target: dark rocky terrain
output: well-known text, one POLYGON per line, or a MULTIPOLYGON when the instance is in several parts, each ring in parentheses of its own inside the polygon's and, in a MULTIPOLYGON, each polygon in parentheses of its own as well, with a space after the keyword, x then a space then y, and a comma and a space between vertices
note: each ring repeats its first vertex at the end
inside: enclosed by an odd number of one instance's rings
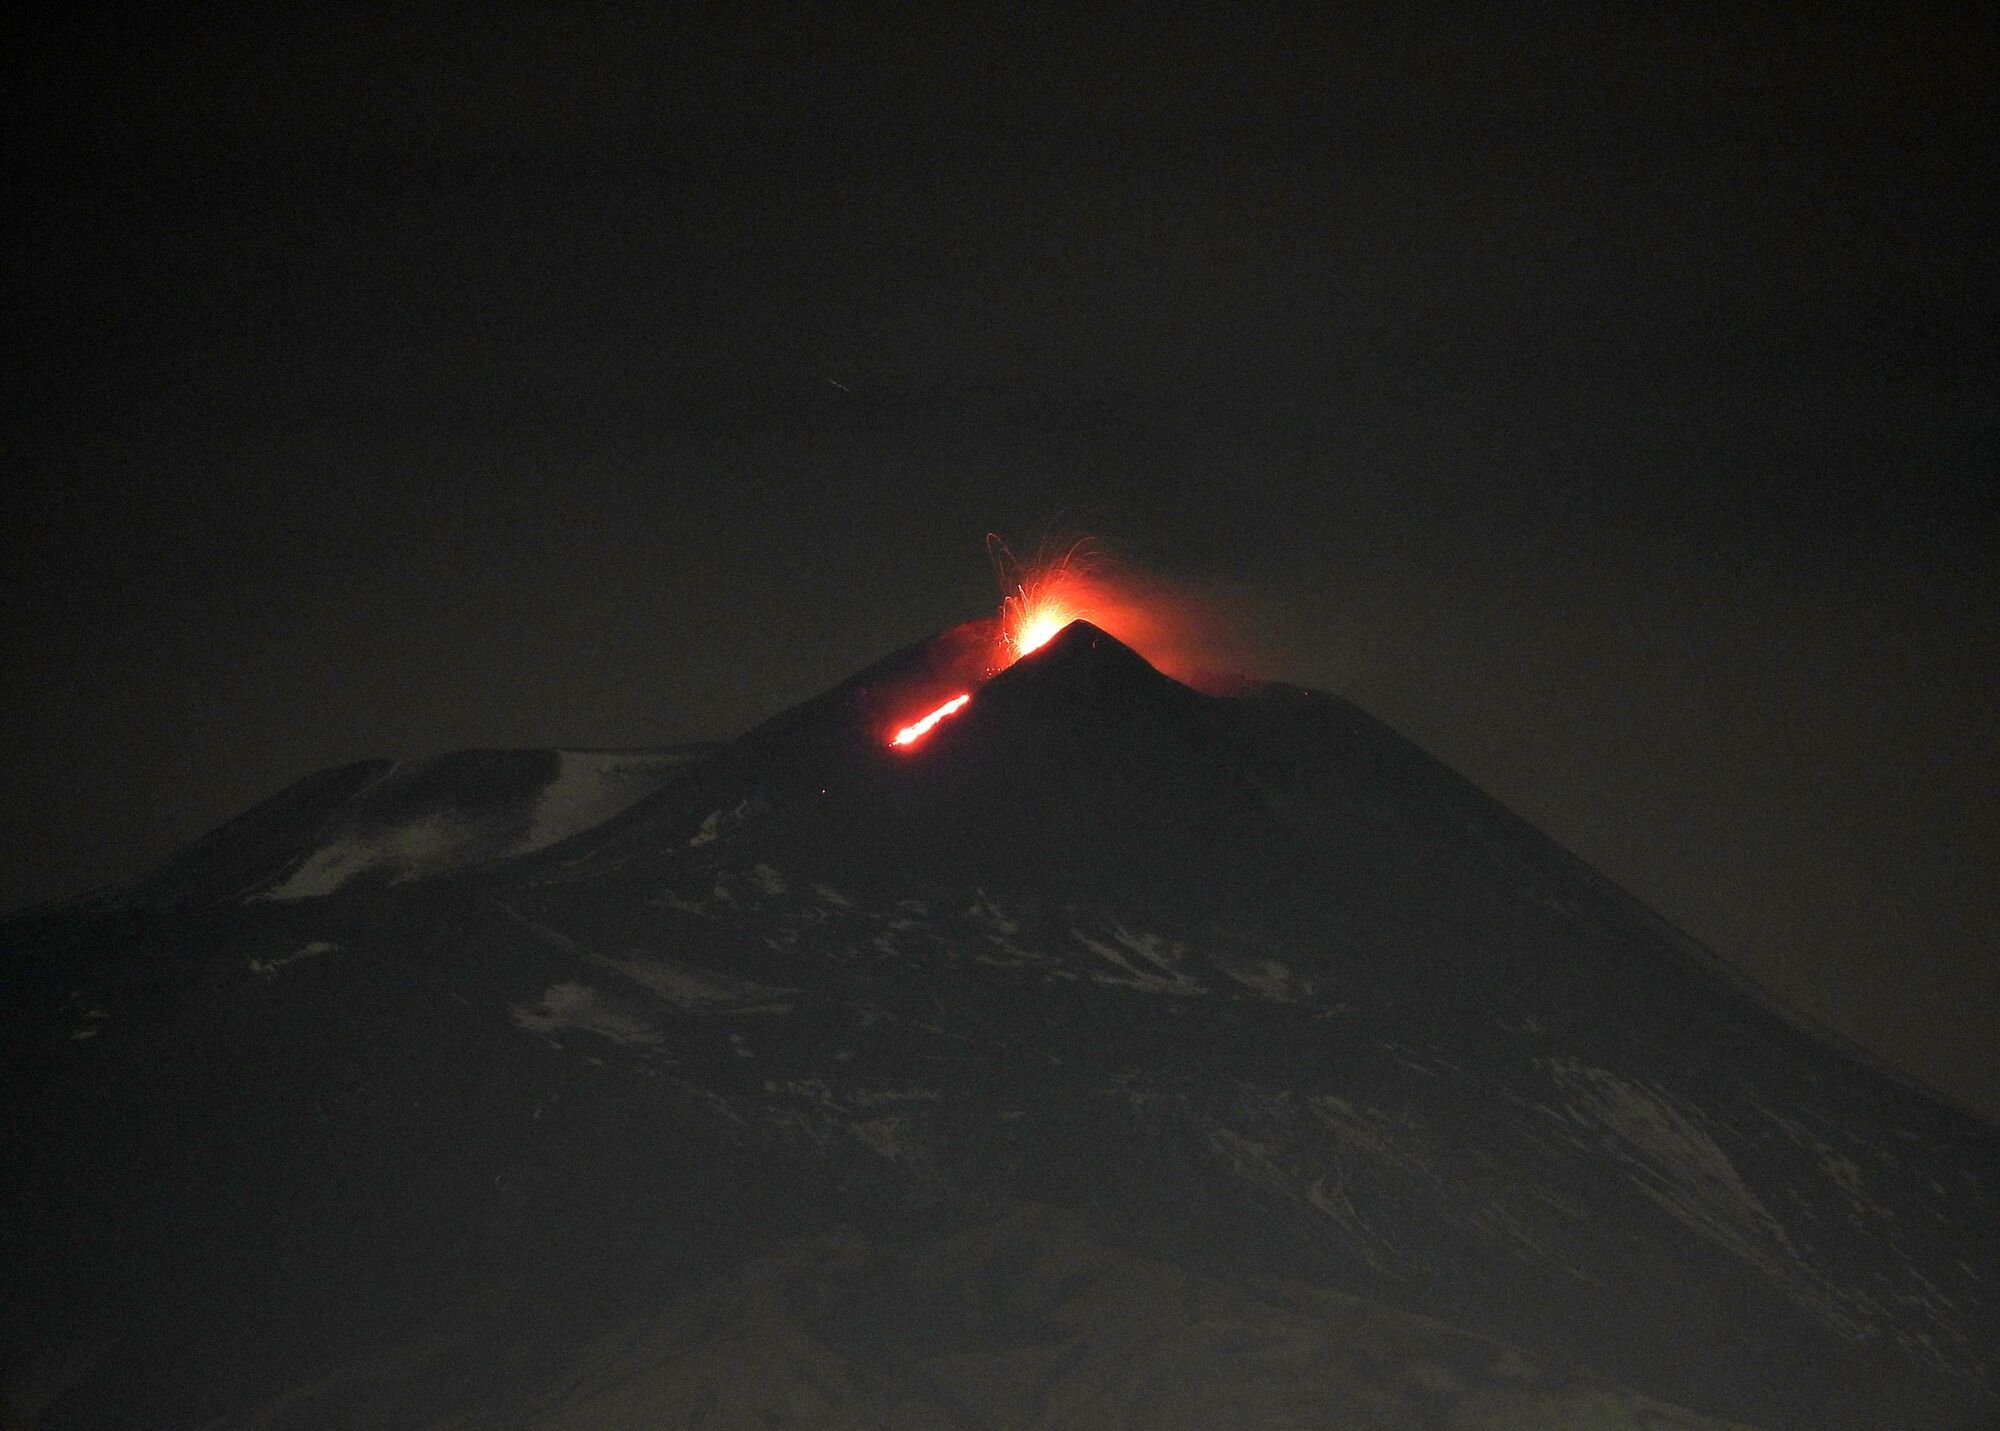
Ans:
POLYGON ((727 745, 646 753, 491 752, 327 772, 259 807, 136 884, 18 915, 5 925, 2 1369, 14 1409, 43 1427, 1580 1428, 1988 1428, 2000 1414, 2000 1133, 1789 1020, 1729 968, 1408 743, 1337 698, 1287 687, 1199 695, 1080 622, 904 752, 882 734, 951 684, 954 635, 904 652, 727 745))

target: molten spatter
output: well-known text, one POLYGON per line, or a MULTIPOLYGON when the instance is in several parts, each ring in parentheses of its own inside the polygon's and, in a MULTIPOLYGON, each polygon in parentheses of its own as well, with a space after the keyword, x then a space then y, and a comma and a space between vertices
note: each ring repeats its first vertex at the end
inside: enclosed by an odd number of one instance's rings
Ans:
POLYGON ((1041 647, 1073 621, 1093 617, 1098 600, 1092 575, 1106 560, 1095 545, 1083 539, 1055 552, 1043 551, 1033 562, 1024 564, 996 537, 989 536, 989 550, 1002 586, 1001 648, 995 668, 1002 668, 1041 647))
POLYGON ((1010 635, 1008 645, 1017 658, 1039 649, 1076 618, 1075 614, 1054 603, 1046 603, 1037 607, 1024 616, 1016 630, 1010 635))
POLYGON ((939 722, 959 712, 969 703, 972 697, 970 693, 961 693, 914 722, 899 729, 889 742, 896 747, 905 747, 913 744, 934 729, 939 722))

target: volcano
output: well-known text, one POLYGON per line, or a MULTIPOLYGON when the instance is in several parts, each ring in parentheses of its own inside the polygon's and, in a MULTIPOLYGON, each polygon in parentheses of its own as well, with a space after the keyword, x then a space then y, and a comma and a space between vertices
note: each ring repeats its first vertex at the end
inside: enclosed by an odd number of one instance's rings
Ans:
POLYGON ((1990 1427, 2000 1415, 2000 1133, 1790 1018, 1739 974, 1410 743, 1337 697, 1273 684, 1222 697, 1181 686, 1084 621, 994 676, 907 749, 884 737, 951 695, 953 632, 907 650, 726 744, 651 752, 488 752, 330 771, 278 796, 133 884, 15 916, 5 926, 6 1149, 0 1160, 0 1366, 13 1414, 38 1427, 1042 1428, 1990 1427))

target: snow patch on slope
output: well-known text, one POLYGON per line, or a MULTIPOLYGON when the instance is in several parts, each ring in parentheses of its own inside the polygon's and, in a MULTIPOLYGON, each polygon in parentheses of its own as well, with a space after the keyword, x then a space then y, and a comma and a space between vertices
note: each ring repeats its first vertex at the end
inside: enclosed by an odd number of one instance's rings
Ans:
POLYGON ((251 898, 278 901, 329 896, 365 875, 400 884, 440 876, 480 864, 533 853, 602 824, 660 788, 672 772, 688 762, 686 752, 557 751, 555 774, 532 793, 532 804, 475 787, 452 790, 450 805, 397 819, 368 818, 369 804, 393 800, 404 785, 455 759, 447 756, 373 786, 354 809, 276 885, 251 898))
POLYGON ((1572 1058, 1536 1060, 1550 1073, 1569 1100, 1569 1112, 1602 1130, 1602 1144, 1627 1170, 1628 1176, 1644 1195, 1686 1227, 1759 1270, 1833 1330, 1854 1341, 1866 1338, 1879 1310, 1867 1297, 1839 1288, 1795 1246, 1784 1227, 1744 1179, 1720 1144, 1703 1125, 1703 1113, 1661 1088, 1632 1081, 1572 1058))
POLYGON ((604 966, 620 972, 675 1007, 688 1012, 725 1008, 737 1013, 784 1012, 790 1008, 784 997, 797 994, 798 989, 769 986, 677 960, 636 950, 624 956, 597 956, 604 966))
POLYGON ((643 752, 588 752, 560 751, 558 774, 543 791, 524 833, 507 852, 511 856, 537 851, 604 822, 659 788, 664 773, 684 763, 682 757, 643 752))
POLYGON ((488 840, 483 830, 449 814, 437 814, 398 826, 349 834, 313 852, 286 880, 254 898, 261 900, 285 900, 327 896, 363 874, 381 871, 395 884, 435 876, 482 861, 488 840))
POLYGON ((1200 996, 1206 990, 1181 969, 1186 957, 1186 945, 1150 933, 1134 933, 1113 921, 1100 930, 1107 938, 1094 938, 1078 928, 1069 932, 1080 945, 1119 972, 1115 975, 1094 969, 1089 976, 1096 981, 1150 992, 1200 996))
POLYGON ((622 1045, 652 1045, 660 1043, 660 1035, 639 1012, 587 985, 570 981, 550 986, 534 1004, 516 1004, 511 1011, 516 1026, 548 1037, 564 1031, 588 1032, 622 1045))
POLYGON ((295 963, 329 953, 338 952, 342 946, 328 941, 315 940, 307 943, 292 953, 269 959, 249 959, 249 967, 252 972, 267 977, 274 977, 281 970, 295 963))

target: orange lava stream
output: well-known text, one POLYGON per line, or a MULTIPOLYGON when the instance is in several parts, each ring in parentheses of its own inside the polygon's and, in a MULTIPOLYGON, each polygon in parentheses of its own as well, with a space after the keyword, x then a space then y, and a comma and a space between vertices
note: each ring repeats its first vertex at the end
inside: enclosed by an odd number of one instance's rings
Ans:
POLYGON ((942 720, 955 714, 971 701, 971 693, 961 693, 913 723, 898 730, 891 741, 894 746, 908 746, 925 736, 942 720))

